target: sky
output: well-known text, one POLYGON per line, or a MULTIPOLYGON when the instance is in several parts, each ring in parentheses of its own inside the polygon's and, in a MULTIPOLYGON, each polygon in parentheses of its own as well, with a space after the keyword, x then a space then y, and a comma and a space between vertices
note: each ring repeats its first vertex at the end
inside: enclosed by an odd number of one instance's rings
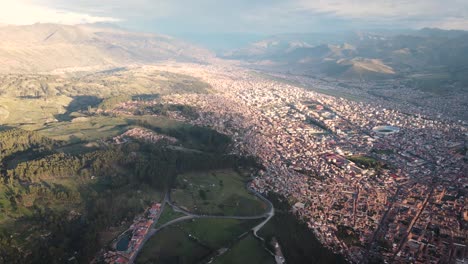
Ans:
POLYGON ((136 30, 176 35, 185 34, 222 34, 229 33, 268 34, 336 31, 353 29, 380 28, 392 29, 434 27, 446 29, 468 29, 468 0, 301 0, 0 0, 0 24, 16 24, 51 23, 74 24, 105 22, 115 23, 123 27, 136 30))

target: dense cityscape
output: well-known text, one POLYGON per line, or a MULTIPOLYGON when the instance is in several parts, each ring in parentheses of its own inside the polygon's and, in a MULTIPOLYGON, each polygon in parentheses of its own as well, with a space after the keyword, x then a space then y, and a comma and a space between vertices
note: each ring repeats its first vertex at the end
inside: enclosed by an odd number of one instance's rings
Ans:
MULTIPOLYGON (((196 107, 201 115, 191 123, 213 127, 219 131, 234 136, 237 152, 258 157, 265 169, 253 180, 252 187, 262 193, 275 192, 287 197, 294 211, 309 225, 324 244, 345 255, 350 261, 358 263, 375 258, 383 258, 386 262, 401 263, 450 263, 464 260, 468 253, 466 246, 467 239, 466 222, 468 218, 467 198, 461 192, 468 187, 466 157, 466 141, 468 130, 463 124, 442 118, 434 119, 419 113, 408 114, 377 102, 373 103, 363 103, 325 95, 254 75, 246 71, 205 66, 184 65, 183 69, 174 66, 171 71, 186 73, 199 77, 212 85, 217 93, 206 95, 191 95, 187 96, 167 95, 162 98, 165 103, 177 103, 196 107)), ((129 105, 122 103, 117 112, 139 104, 134 102, 129 105)))

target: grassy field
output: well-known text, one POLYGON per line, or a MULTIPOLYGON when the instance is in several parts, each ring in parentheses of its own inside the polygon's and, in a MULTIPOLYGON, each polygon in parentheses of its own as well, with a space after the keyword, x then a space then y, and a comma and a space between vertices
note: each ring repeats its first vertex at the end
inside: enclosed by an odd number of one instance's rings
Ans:
POLYGON ((249 230, 261 221, 259 220, 246 220, 222 219, 208 218, 210 219, 195 219, 189 222, 184 223, 181 227, 185 232, 196 238, 203 244, 213 249, 219 249, 249 230))
POLYGON ((81 143, 77 143, 73 144, 73 143, 63 147, 56 149, 57 152, 60 152, 73 155, 77 155, 85 153, 94 151, 102 148, 102 144, 101 144, 97 142, 85 142, 81 143))
POLYGON ((358 166, 366 168, 375 168, 381 166, 382 166, 379 161, 372 157, 364 156, 360 156, 354 155, 356 156, 351 156, 347 157, 347 159, 357 164, 358 166))
POLYGON ((174 203, 192 212, 203 214, 218 215, 237 215, 246 216, 259 215, 265 212, 268 207, 259 198, 249 193, 245 186, 247 178, 233 170, 218 170, 220 171, 198 172, 183 174, 178 176, 176 188, 171 193, 171 197, 174 203))
POLYGON ((155 227, 159 227, 173 220, 181 217, 185 215, 183 213, 175 212, 171 206, 167 205, 166 205, 155 227))
POLYGON ((195 220, 179 223, 162 230, 155 234, 145 245, 137 259, 136 263, 159 263, 163 264, 196 263, 201 261, 221 248, 228 246, 232 243, 242 234, 246 232, 259 222, 254 220, 246 221, 227 219, 195 219, 195 220))
POLYGON ((187 234, 182 230, 177 228, 171 228, 169 229, 165 229, 159 232, 145 244, 145 246, 136 259, 136 263, 155 263, 166 264, 195 263, 210 254, 210 250, 202 246, 194 240, 189 238, 187 234))
POLYGON ((55 96, 45 99, 41 98, 37 99, 31 98, 1 97, 0 98, 0 122, 7 125, 20 124, 21 126, 33 128, 41 127, 44 123, 49 122, 54 120, 56 115, 65 111, 65 109, 72 100, 72 98, 65 96, 55 96))
POLYGON ((265 264, 273 264, 275 263, 274 259, 263 247, 260 241, 256 239, 253 235, 249 235, 244 238, 236 243, 229 251, 217 258, 211 264, 244 264, 248 263, 265 264))
MULTIPOLYGON (((135 126, 133 124, 136 120, 143 120, 149 123, 164 129, 177 128, 183 125, 179 122, 162 117, 143 116, 139 117, 121 117, 97 116, 95 117, 84 117, 76 119, 71 122, 59 122, 51 123, 37 130, 41 134, 47 137, 57 140, 67 141, 73 144, 83 141, 90 142, 119 135, 131 128, 135 126)), ((89 145, 78 145, 73 147, 84 149, 94 147, 89 145)), ((68 148, 63 148, 66 150, 71 150, 68 148)), ((74 151, 72 147, 71 151, 74 151)))
POLYGON ((45 136, 49 137, 53 139, 67 141, 71 143, 76 143, 80 141, 94 141, 99 139, 103 139, 121 134, 130 126, 125 118, 101 116, 103 117, 91 117, 81 118, 77 121, 52 123, 37 131, 45 136))

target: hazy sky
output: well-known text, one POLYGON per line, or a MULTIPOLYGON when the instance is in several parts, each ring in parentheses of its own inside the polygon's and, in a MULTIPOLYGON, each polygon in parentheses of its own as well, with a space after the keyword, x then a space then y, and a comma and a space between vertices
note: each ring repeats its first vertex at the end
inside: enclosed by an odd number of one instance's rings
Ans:
POLYGON ((169 34, 194 33, 233 33, 231 32, 263 34, 294 32, 315 32, 333 30, 372 28, 410 28, 437 27, 447 29, 468 29, 468 0, 302 0, 136 0, 0 0, 0 24, 31 24, 37 22, 46 22, 70 24, 102 22, 115 22, 125 27, 146 31, 151 31, 169 34))

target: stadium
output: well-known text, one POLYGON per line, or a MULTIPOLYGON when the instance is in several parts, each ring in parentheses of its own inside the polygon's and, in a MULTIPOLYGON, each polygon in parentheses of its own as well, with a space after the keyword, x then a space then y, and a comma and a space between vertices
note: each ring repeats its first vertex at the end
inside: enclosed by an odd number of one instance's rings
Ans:
POLYGON ((400 128, 393 126, 377 126, 373 128, 373 131, 378 135, 384 136, 394 134, 399 132, 400 130, 400 128))

